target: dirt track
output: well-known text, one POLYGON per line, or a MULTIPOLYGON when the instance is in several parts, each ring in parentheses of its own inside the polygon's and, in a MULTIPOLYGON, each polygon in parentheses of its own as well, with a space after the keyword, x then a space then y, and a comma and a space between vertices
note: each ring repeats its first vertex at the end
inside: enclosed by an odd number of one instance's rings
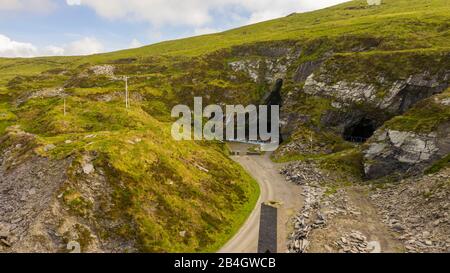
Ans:
MULTIPOLYGON (((279 174, 280 165, 272 162, 270 159, 270 153, 262 156, 236 156, 232 158, 239 163, 256 179, 260 186, 261 190, 261 195, 257 205, 247 221, 239 231, 218 253, 256 253, 257 251, 259 230, 260 208, 262 202, 271 201, 281 201, 284 205, 283 209, 285 210, 286 220, 286 230, 289 226, 289 217, 295 213, 301 208, 302 202, 300 193, 301 187, 286 182, 282 175, 279 174)), ((288 234, 287 229, 285 234, 288 234)))

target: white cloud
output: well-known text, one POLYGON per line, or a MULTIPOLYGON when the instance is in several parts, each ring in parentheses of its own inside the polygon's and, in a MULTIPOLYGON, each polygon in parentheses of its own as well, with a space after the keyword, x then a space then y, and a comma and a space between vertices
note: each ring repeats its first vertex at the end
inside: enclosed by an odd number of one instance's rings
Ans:
POLYGON ((40 55, 51 56, 63 56, 65 53, 65 49, 61 47, 51 45, 44 48, 40 55))
POLYGON ((81 0, 66 0, 66 3, 69 5, 81 5, 81 0))
POLYGON ((327 7, 349 1, 347 0, 306 0, 302 1, 298 0, 283 0, 279 1, 263 0, 243 0, 242 4, 246 9, 250 11, 250 18, 247 23, 255 23, 285 16, 294 12, 303 12, 315 10, 327 7))
POLYGON ((197 28, 194 30, 194 34, 197 35, 202 35, 216 33, 220 32, 221 30, 213 28, 205 27, 203 28, 197 28))
POLYGON ((237 17, 237 11, 249 14, 249 19, 247 23, 257 22, 287 15, 293 12, 299 12, 308 11, 344 2, 346 2, 346 0, 279 0, 275 1, 271 0, 166 0, 111 0, 107 1, 101 0, 66 0, 67 5, 83 5, 92 8, 99 15, 105 18, 113 20, 129 20, 146 21, 157 26, 163 25, 205 27, 213 22, 213 15, 215 11, 224 14, 229 18, 237 17))
POLYGON ((56 6, 54 0, 0 0, 0 11, 22 11, 43 13, 47 13, 53 10, 56 6))
POLYGON ((18 42, 12 40, 6 36, 0 34, 0 56, 7 57, 32 57, 36 55, 38 51, 36 47, 29 43, 18 42))
MULTIPOLYGON (((221 29, 258 22, 287 15, 293 12, 301 12, 313 10, 344 2, 347 0, 221 0, 107 0, 64 0, 68 6, 84 6, 93 10, 100 16, 109 20, 148 22, 150 31, 148 36, 153 40, 160 40, 167 37, 178 38, 172 35, 166 36, 161 34, 165 27, 174 27, 181 28, 182 33, 192 33, 199 35, 217 32, 221 29)), ((105 49, 101 42, 92 37, 79 37, 73 42, 62 45, 50 45, 46 47, 39 48, 31 43, 15 41, 3 35, 0 38, 0 55, 9 57, 20 56, 26 57, 48 55, 84 55, 103 52, 105 49)), ((50 12, 57 6, 57 0, 0 0, 0 12, 18 11, 33 12, 50 12)), ((132 48, 142 46, 138 40, 134 39, 128 46, 132 48)))
POLYGON ((144 46, 144 44, 142 44, 139 40, 135 39, 133 39, 130 44, 129 47, 130 48, 138 48, 144 46))
POLYGON ((39 48, 34 45, 30 43, 22 42, 15 41, 4 35, 0 35, 0 57, 28 57, 45 56, 82 55, 86 55, 104 52, 104 47, 101 42, 96 39, 92 37, 85 37, 79 40, 74 41, 66 45, 58 46, 51 45, 43 48, 39 48))
POLYGON ((99 53, 104 52, 104 47, 101 42, 100 43, 97 39, 90 37, 86 37, 79 40, 72 42, 66 46, 64 48, 64 55, 86 55, 99 53))

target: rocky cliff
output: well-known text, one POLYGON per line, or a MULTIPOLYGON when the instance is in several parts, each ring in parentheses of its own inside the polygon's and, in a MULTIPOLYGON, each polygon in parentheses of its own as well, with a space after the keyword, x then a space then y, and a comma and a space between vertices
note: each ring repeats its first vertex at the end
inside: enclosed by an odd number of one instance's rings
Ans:
POLYGON ((194 96, 202 96, 204 104, 244 104, 281 101, 281 132, 284 143, 272 157, 277 161, 299 161, 312 163, 339 176, 338 182, 350 183, 363 181, 367 184, 445 169, 448 165, 449 141, 449 87, 450 76, 449 22, 450 7, 447 0, 385 0, 381 6, 368 6, 366 0, 356 0, 323 10, 300 14, 215 34, 161 43, 141 48, 91 56, 26 59, 0 59, 0 206, 6 212, 0 215, 2 251, 65 251, 66 241, 81 239, 83 249, 91 251, 147 251, 151 252, 214 251, 234 233, 253 208, 259 194, 255 182, 227 156, 227 151, 221 143, 175 142, 170 135, 170 109, 177 104, 192 105, 194 96), (123 76, 129 76, 131 108, 125 109, 123 76))

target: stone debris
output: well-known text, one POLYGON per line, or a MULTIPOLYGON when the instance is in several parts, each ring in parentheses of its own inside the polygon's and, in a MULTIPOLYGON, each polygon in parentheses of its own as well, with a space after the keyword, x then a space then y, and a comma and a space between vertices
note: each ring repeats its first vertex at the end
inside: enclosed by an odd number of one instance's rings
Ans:
POLYGON ((209 170, 203 167, 198 164, 194 164, 196 168, 197 168, 201 171, 207 173, 209 173, 209 170))
POLYGON ((356 216, 361 214, 350 201, 344 189, 339 189, 331 194, 327 194, 327 187, 320 184, 325 181, 332 182, 333 178, 313 164, 302 162, 297 162, 289 164, 279 172, 284 175, 287 181, 295 184, 302 185, 303 190, 302 194, 304 198, 304 206, 297 216, 293 220, 294 230, 290 236, 288 242, 288 252, 293 253, 303 253, 307 252, 310 245, 309 236, 313 230, 326 228, 329 221, 338 215, 347 215, 356 216))
POLYGON ((299 139, 282 146, 279 149, 276 153, 280 155, 295 154, 329 154, 333 151, 324 143, 312 143, 315 145, 311 145, 311 144, 310 140, 300 139, 299 139))
POLYGON ((86 139, 94 138, 97 136, 94 134, 90 134, 88 135, 87 135, 83 138, 86 139))
POLYGON ((357 231, 353 231, 349 233, 347 233, 337 241, 333 244, 338 248, 340 253, 369 253, 373 250, 369 247, 369 242, 367 241, 367 237, 362 234, 361 232, 357 231))
POLYGON ((294 230, 289 239, 288 246, 288 251, 291 253, 306 253, 310 244, 308 240, 311 231, 316 228, 320 228, 326 226, 326 216, 322 214, 319 210, 319 202, 324 192, 321 188, 315 187, 305 186, 304 189, 303 194, 305 197, 305 202, 303 208, 297 217, 294 218, 293 222, 294 226, 294 230))
POLYGON ((82 169, 84 174, 89 175, 96 171, 92 163, 92 158, 89 156, 85 155, 84 157, 83 155, 82 165, 82 169))
POLYGON ((65 89, 63 88, 46 88, 48 89, 44 89, 33 92, 26 100, 40 98, 38 99, 47 98, 61 97, 65 96, 65 89))
POLYGON ((441 102, 440 103, 445 106, 450 106, 450 98, 445 99, 441 100, 441 102))
POLYGON ((311 164, 300 162, 296 162, 290 164, 282 169, 279 173, 285 176, 287 181, 294 183, 298 185, 317 185, 317 183, 321 182, 328 178, 328 176, 322 173, 322 171, 313 164, 311 164))
POLYGON ((127 144, 128 143, 132 145, 135 145, 142 142, 142 139, 140 138, 135 138, 133 139, 127 140, 127 144))
POLYGON ((402 181, 398 184, 392 185, 386 189, 375 189, 371 195, 372 201, 378 209, 384 223, 392 229, 399 237, 403 242, 407 252, 416 253, 446 253, 450 252, 450 220, 449 216, 450 202, 450 169, 446 169, 437 174, 410 178, 402 181))
POLYGON ((10 233, 9 233, 3 225, 0 225, 0 243, 7 247, 11 247, 11 245, 8 239, 10 237, 10 233))
POLYGON ((111 65, 98 65, 90 68, 90 71, 96 75, 100 75, 113 77, 114 75, 115 67, 111 65))
POLYGON ((48 152, 56 148, 57 147, 53 144, 49 144, 45 146, 44 149, 45 152, 48 152))

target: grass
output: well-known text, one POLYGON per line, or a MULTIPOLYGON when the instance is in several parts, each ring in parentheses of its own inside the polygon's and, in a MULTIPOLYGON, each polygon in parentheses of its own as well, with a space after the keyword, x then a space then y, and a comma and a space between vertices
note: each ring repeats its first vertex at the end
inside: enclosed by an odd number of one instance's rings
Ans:
POLYGON ((364 171, 363 168, 363 160, 360 146, 355 148, 349 148, 341 151, 328 154, 297 154, 285 156, 277 158, 271 158, 276 162, 281 163, 285 163, 295 161, 305 161, 314 162, 318 164, 322 169, 328 170, 334 173, 349 177, 349 179, 354 179, 359 180, 363 178, 364 171))
MULTIPOLYGON (((295 65, 318 60, 328 53, 332 56, 323 66, 335 76, 335 81, 343 80, 372 82, 382 71, 388 80, 404 77, 426 66, 432 69, 448 65, 450 7, 447 0, 385 0, 381 7, 368 7, 365 0, 357 0, 314 12, 293 15, 220 33, 160 43, 136 49, 79 57, 51 57, 27 59, 12 59, 0 58, 0 136, 11 125, 20 125, 23 130, 36 135, 38 147, 33 147, 43 156, 59 159, 70 157, 79 158, 86 153, 98 153, 95 166, 103 169, 113 192, 114 210, 106 212, 110 218, 119 218, 127 222, 119 230, 102 232, 102 237, 116 235, 128 240, 135 240, 140 250, 147 252, 215 252, 236 233, 254 207, 259 195, 258 185, 241 167, 227 157, 222 145, 215 143, 173 141, 170 135, 170 108, 179 103, 191 105, 195 96, 204 96, 204 103, 248 104, 258 102, 270 87, 270 83, 263 81, 255 83, 244 73, 233 73, 227 62, 243 59, 262 60, 270 54, 270 48, 300 48, 302 53, 295 65), (113 64, 117 75, 129 75, 133 106, 128 110, 124 108, 123 83, 100 75, 93 75, 89 68, 97 64, 113 64), (67 113, 63 113, 63 101, 61 97, 29 98, 37 90, 63 88, 66 95, 67 113), (47 152, 42 148, 53 143, 55 148, 47 152)), ((307 96, 296 91, 302 84, 287 80, 283 92, 297 92, 292 98, 296 101, 291 111, 310 116, 309 121, 301 129, 308 128, 307 133, 294 135, 299 139, 307 139, 311 129, 317 142, 324 142, 334 154, 328 155, 287 155, 279 161, 316 160, 323 168, 357 177, 361 175, 361 155, 358 149, 344 143, 340 137, 320 127, 322 115, 331 108, 331 99, 307 96)), ((428 131, 449 117, 439 106, 427 104, 391 123, 423 131, 428 131)), ((95 212, 95 204, 85 204, 86 197, 75 187, 82 177, 75 172, 70 175, 71 187, 64 199, 75 215, 82 218, 95 212)), ((288 71, 289 79, 294 72, 288 71)))
POLYGON ((450 167, 450 154, 440 160, 436 162, 430 167, 425 171, 425 174, 434 174, 439 172, 444 169, 448 167, 450 167))
MULTIPOLYGON (((126 216, 112 210, 110 214, 131 219, 134 228, 123 229, 120 236, 130 240, 137 237, 139 249, 144 252, 205 252, 218 250, 240 228, 254 207, 259 196, 259 189, 257 183, 229 158, 217 144, 173 141, 170 135, 170 123, 161 122, 148 115, 137 103, 126 112, 122 104, 98 102, 74 97, 68 101, 68 116, 62 116, 61 102, 57 99, 33 99, 24 104, 18 112, 22 128, 37 135, 40 146, 37 150, 42 155, 57 159, 93 152, 101 154, 98 165, 111 169, 107 178, 112 184, 126 181, 125 187, 115 187, 117 197, 114 205, 118 210, 126 212, 126 216), (46 152, 43 147, 51 143, 55 145, 54 149, 46 152), (185 238, 180 237, 179 233, 184 230, 188 231, 185 238), (198 164, 210 172, 206 173, 197 167, 198 164)), ((86 199, 72 188, 64 196, 64 200, 70 210, 76 215, 82 217, 91 214, 93 205, 87 206, 86 199)), ((72 181, 80 179, 79 175, 73 174, 72 181)))
POLYGON ((398 116, 387 122, 385 125, 389 129, 401 131, 408 131, 425 134, 435 131, 443 124, 450 122, 450 107, 439 102, 445 99, 450 99, 450 88, 443 93, 426 100, 420 102, 408 111, 404 115, 398 116))
POLYGON ((14 113, 11 112, 11 108, 9 104, 7 103, 0 103, 0 136, 4 134, 7 127, 11 125, 16 121, 17 117, 14 113))

